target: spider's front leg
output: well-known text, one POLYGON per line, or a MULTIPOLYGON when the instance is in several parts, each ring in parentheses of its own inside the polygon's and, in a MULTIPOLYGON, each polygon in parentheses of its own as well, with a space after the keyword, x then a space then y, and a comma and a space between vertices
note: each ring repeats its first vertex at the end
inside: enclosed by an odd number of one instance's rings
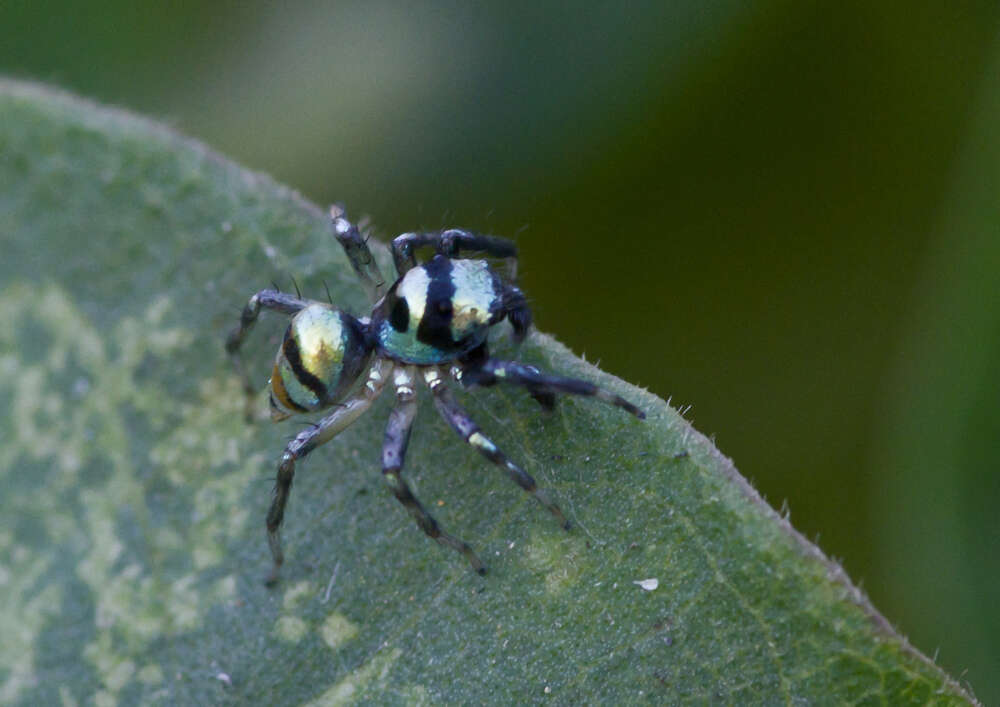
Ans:
POLYGON ((269 586, 277 581, 279 569, 284 560, 280 535, 280 528, 295 472, 295 463, 317 447, 331 440, 366 412, 381 392, 392 369, 392 363, 379 358, 372 366, 366 383, 361 390, 341 403, 316 425, 299 433, 286 447, 279 464, 272 502, 268 511, 266 523, 269 543, 274 563, 273 569, 266 582, 269 586))
POLYGON ((645 413, 635 405, 621 397, 587 381, 543 373, 534 367, 514 361, 503 361, 495 359, 489 359, 479 365, 460 370, 460 381, 467 386, 490 386, 499 382, 520 385, 528 389, 537 400, 539 395, 552 396, 556 393, 595 397, 599 400, 618 407, 641 419, 645 419, 645 413))
POLYGON ((308 302, 273 289, 267 289, 256 293, 250 297, 241 314, 239 325, 228 335, 225 347, 241 380, 246 396, 246 418, 249 422, 253 416, 253 397, 257 392, 247 372, 239 350, 257 320, 262 309, 270 309, 289 315, 293 315, 308 305, 308 302))
POLYGON ((357 227, 347 219, 344 209, 337 205, 330 207, 330 215, 336 237, 343 248, 356 274, 363 284, 371 297, 372 302, 376 302, 384 294, 385 280, 364 238, 357 227))
POLYGON ((444 231, 402 234, 393 240, 392 249, 394 260, 399 277, 417 265, 414 251, 420 247, 433 246, 438 254, 451 258, 458 256, 462 250, 470 252, 484 252, 493 257, 512 259, 511 278, 516 275, 517 248, 513 241, 507 239, 473 233, 458 229, 449 229, 444 231))
POLYGON ((396 498, 409 512, 423 532, 440 544, 462 553, 469 561, 476 572, 482 575, 486 573, 486 567, 467 543, 444 532, 415 496, 401 475, 417 405, 414 383, 414 367, 408 366, 396 369, 394 380, 397 402, 390 415, 385 434, 382 456, 382 468, 385 481, 396 498))

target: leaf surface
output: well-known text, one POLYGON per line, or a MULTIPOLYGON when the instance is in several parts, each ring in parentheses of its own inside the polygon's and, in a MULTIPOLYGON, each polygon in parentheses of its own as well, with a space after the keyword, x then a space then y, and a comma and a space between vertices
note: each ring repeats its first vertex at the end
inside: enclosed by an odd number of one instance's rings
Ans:
MULTIPOLYGON (((382 486, 378 465, 389 395, 353 427, 300 463, 284 528, 287 562, 278 587, 264 587, 269 561, 263 529, 276 460, 302 421, 266 422, 244 423, 242 392, 221 345, 249 295, 275 281, 289 288, 294 275, 308 297, 325 298, 324 282, 338 305, 362 315, 367 304, 321 210, 263 176, 247 171, 155 123, 32 85, 7 81, 0 84, 0 373, 0 484, 0 597, 0 703, 271 704, 553 702, 965 703, 973 697, 902 640, 836 566, 764 503, 724 456, 663 401, 584 363, 547 335, 535 333, 518 352, 500 335, 498 350, 553 372, 590 379, 638 403, 649 415, 644 423, 591 399, 566 399, 548 416, 521 390, 499 388, 460 393, 461 400, 490 436, 556 497, 576 527, 565 533, 530 498, 454 436, 423 397, 404 473, 444 527, 472 544, 491 567, 485 579, 472 573, 461 557, 429 541, 382 486)), ((270 315, 257 327, 247 348, 249 364, 263 387, 284 323, 270 315)), ((385 247, 376 248, 385 272, 391 272, 385 247)))

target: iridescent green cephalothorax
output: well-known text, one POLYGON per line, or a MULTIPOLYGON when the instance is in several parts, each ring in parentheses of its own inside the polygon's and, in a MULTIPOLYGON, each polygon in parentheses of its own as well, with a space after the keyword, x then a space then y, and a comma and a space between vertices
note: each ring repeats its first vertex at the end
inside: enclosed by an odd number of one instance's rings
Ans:
POLYGON ((278 420, 300 413, 330 410, 318 423, 296 435, 286 447, 279 464, 274 497, 267 515, 268 537, 274 561, 273 582, 283 559, 279 532, 297 461, 348 427, 366 411, 391 380, 397 402, 388 420, 382 452, 382 472, 389 489, 430 538, 465 555, 476 571, 482 574, 486 568, 468 544, 444 532, 415 496, 401 474, 416 408, 416 381, 421 377, 433 394, 438 411, 463 440, 497 466, 569 528, 564 515, 521 467, 507 457, 485 434, 453 398, 446 382, 449 375, 466 387, 504 383, 520 385, 546 410, 553 410, 557 393, 591 396, 643 418, 645 413, 629 402, 586 381, 545 374, 526 364, 489 358, 488 329, 508 318, 517 341, 524 339, 532 318, 522 291, 499 276, 485 260, 458 259, 459 251, 480 251, 497 258, 516 258, 516 248, 511 241, 454 229, 440 232, 403 234, 393 241, 392 248, 398 279, 383 293, 386 284, 364 238, 339 207, 330 209, 335 233, 357 275, 373 296, 371 317, 359 318, 324 303, 294 297, 275 290, 262 290, 251 297, 243 311, 239 327, 229 335, 226 345, 250 395, 255 392, 237 353, 263 307, 292 316, 275 360, 270 381, 271 418, 278 420), (418 265, 413 250, 433 246, 437 255, 418 265))
POLYGON ((489 327, 504 317, 504 286, 500 279, 489 267, 487 261, 450 259, 437 254, 430 262, 411 268, 390 289, 373 313, 371 327, 380 354, 401 362, 425 365, 445 363, 471 351, 486 341, 489 327))

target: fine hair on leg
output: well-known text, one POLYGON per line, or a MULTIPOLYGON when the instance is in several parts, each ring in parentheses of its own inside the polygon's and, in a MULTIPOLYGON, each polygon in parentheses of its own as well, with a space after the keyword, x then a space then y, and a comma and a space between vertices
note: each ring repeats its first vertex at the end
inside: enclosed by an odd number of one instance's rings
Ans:
POLYGON ((373 303, 377 301, 384 293, 386 282, 368 245, 366 240, 357 227, 347 219, 345 210, 339 205, 330 206, 330 215, 336 238, 343 248, 353 269, 365 288, 373 303))
POLYGON ((485 574, 486 567, 468 544, 442 530, 437 522, 414 495, 401 475, 412 426, 417 410, 413 367, 397 368, 395 378, 397 402, 391 413, 386 427, 382 455, 382 471, 385 482, 396 498, 409 512, 420 529, 428 536, 443 546, 448 547, 463 554, 478 574, 485 574))
POLYGON ((405 233, 395 238, 392 243, 392 251, 397 271, 400 277, 417 265, 415 251, 421 247, 432 246, 438 254, 451 258, 460 256, 461 251, 486 253, 488 256, 517 260, 517 247, 513 241, 503 238, 473 233, 459 229, 449 229, 443 231, 412 233, 405 233))
POLYGON ((461 382, 467 386, 490 386, 500 382, 524 386, 537 398, 539 394, 558 393, 594 397, 601 401, 618 407, 641 419, 645 419, 645 413, 635 405, 620 396, 587 381, 543 373, 534 367, 519 362, 490 359, 480 366, 462 371, 461 382))
POLYGON ((276 289, 265 289, 252 295, 243 309, 238 326, 231 331, 226 340, 225 348, 241 381, 247 399, 245 414, 247 421, 252 419, 252 403, 256 391, 239 351, 246 338, 256 323, 262 309, 268 309, 288 315, 293 315, 308 305, 309 301, 283 293, 276 289))
POLYGON ((341 403, 318 423, 302 431, 288 443, 279 464, 272 501, 267 514, 266 523, 269 545, 273 559, 273 569, 267 580, 268 585, 275 583, 284 558, 280 534, 280 529, 295 472, 295 463, 316 448, 329 441, 352 424, 369 409, 382 391, 392 367, 391 363, 380 359, 373 364, 366 383, 358 392, 341 403))

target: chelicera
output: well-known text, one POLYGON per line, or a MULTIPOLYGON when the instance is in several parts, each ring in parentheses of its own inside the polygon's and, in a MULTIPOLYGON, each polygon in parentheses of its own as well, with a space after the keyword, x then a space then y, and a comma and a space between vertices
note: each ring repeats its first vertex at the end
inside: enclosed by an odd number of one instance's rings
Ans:
POLYGON ((278 421, 294 415, 327 412, 318 423, 296 435, 286 446, 279 463, 273 498, 265 522, 274 565, 272 582, 284 560, 279 531, 292 484, 296 462, 343 431, 365 413, 387 385, 394 390, 396 401, 387 423, 382 451, 382 472, 389 489, 431 539, 464 555, 477 573, 485 574, 485 565, 467 543, 445 532, 412 492, 401 474, 411 429, 417 410, 417 380, 421 378, 431 391, 436 409, 458 435, 541 503, 566 528, 570 527, 562 511, 521 467, 502 452, 455 400, 446 381, 450 377, 467 388, 502 383, 521 386, 547 411, 555 406, 556 393, 591 396, 644 419, 644 413, 630 402, 587 381, 546 374, 524 363, 491 358, 488 349, 489 329, 506 319, 512 327, 515 342, 523 340, 531 324, 531 314, 523 292, 498 274, 485 259, 459 259, 460 252, 482 252, 496 258, 516 259, 516 246, 509 240, 452 229, 439 232, 402 234, 391 243, 397 278, 388 288, 362 234, 337 205, 330 210, 334 232, 374 304, 369 316, 359 318, 330 304, 267 289, 254 293, 243 310, 239 325, 227 338, 226 347, 251 394, 254 390, 239 358, 239 350, 264 308, 292 316, 272 369, 269 385, 271 418, 278 421), (423 246, 435 249, 434 257, 418 265, 415 251, 423 246))

